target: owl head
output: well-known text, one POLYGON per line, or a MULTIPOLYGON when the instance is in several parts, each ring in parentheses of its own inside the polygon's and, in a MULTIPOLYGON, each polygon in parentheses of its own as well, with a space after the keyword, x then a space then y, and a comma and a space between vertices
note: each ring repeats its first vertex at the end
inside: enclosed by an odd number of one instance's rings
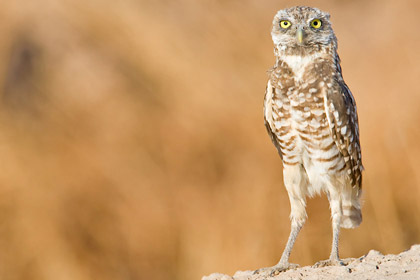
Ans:
POLYGON ((316 8, 301 6, 294 7, 278 11, 274 18, 271 33, 274 44, 278 49, 287 53, 300 52, 307 52, 313 50, 318 50, 324 46, 335 45, 336 39, 329 19, 331 15, 316 8))

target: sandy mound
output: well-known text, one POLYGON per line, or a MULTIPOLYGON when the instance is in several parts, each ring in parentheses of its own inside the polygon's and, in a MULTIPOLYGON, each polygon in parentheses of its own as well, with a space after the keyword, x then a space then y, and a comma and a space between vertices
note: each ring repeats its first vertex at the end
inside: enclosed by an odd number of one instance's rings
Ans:
POLYGON ((420 245, 413 245, 410 249, 397 255, 382 255, 379 251, 372 250, 366 255, 356 259, 344 259, 348 265, 339 267, 335 266, 329 267, 316 268, 308 266, 284 272, 274 277, 263 275, 253 275, 253 271, 237 271, 233 277, 218 273, 214 273, 209 276, 202 277, 202 280, 253 280, 274 279, 278 280, 283 279, 315 279, 319 280, 324 279, 420 279, 420 245))

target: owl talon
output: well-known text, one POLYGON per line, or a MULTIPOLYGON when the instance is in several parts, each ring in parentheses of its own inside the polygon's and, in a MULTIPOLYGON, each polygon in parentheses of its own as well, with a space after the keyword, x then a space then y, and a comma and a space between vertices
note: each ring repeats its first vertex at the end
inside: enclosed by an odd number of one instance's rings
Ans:
POLYGON ((333 259, 330 259, 326 260, 320 261, 314 264, 313 267, 316 268, 324 267, 329 266, 344 266, 348 265, 344 262, 338 259, 339 260, 333 259))
POLYGON ((288 263, 286 264, 278 264, 274 266, 270 267, 263 268, 255 270, 253 274, 261 274, 268 275, 271 277, 273 277, 281 273, 282 272, 292 269, 295 269, 299 267, 299 265, 298 264, 294 264, 288 263))

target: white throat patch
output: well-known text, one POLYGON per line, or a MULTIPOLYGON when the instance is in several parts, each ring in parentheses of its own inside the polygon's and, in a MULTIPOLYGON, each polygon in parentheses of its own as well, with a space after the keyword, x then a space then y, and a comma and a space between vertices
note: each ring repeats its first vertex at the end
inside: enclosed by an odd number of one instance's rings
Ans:
POLYGON ((283 55, 280 57, 282 61, 284 61, 291 69, 295 75, 295 80, 302 80, 302 77, 307 66, 315 60, 315 59, 320 56, 316 54, 312 55, 303 56, 295 55, 283 55))

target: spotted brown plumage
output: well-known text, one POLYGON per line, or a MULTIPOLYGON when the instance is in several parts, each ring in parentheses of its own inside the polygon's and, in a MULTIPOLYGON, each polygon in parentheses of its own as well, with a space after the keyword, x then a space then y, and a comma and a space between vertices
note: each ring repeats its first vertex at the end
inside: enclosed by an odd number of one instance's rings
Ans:
POLYGON ((288 261, 293 246, 297 236, 306 219, 306 197, 321 193, 326 193, 330 203, 333 232, 333 242, 330 258, 316 265, 324 265, 339 264, 338 245, 339 227, 352 228, 358 226, 362 220, 360 202, 363 165, 362 165, 356 105, 352 94, 343 79, 337 48, 337 41, 331 26, 328 14, 315 8, 305 7, 294 7, 289 9, 279 11, 273 20, 272 33, 276 62, 270 72, 264 100, 264 120, 269 135, 282 159, 284 183, 289 195, 291 207, 291 231, 286 247, 278 264, 273 267, 257 270, 256 274, 265 271, 275 274, 293 266, 288 261))

